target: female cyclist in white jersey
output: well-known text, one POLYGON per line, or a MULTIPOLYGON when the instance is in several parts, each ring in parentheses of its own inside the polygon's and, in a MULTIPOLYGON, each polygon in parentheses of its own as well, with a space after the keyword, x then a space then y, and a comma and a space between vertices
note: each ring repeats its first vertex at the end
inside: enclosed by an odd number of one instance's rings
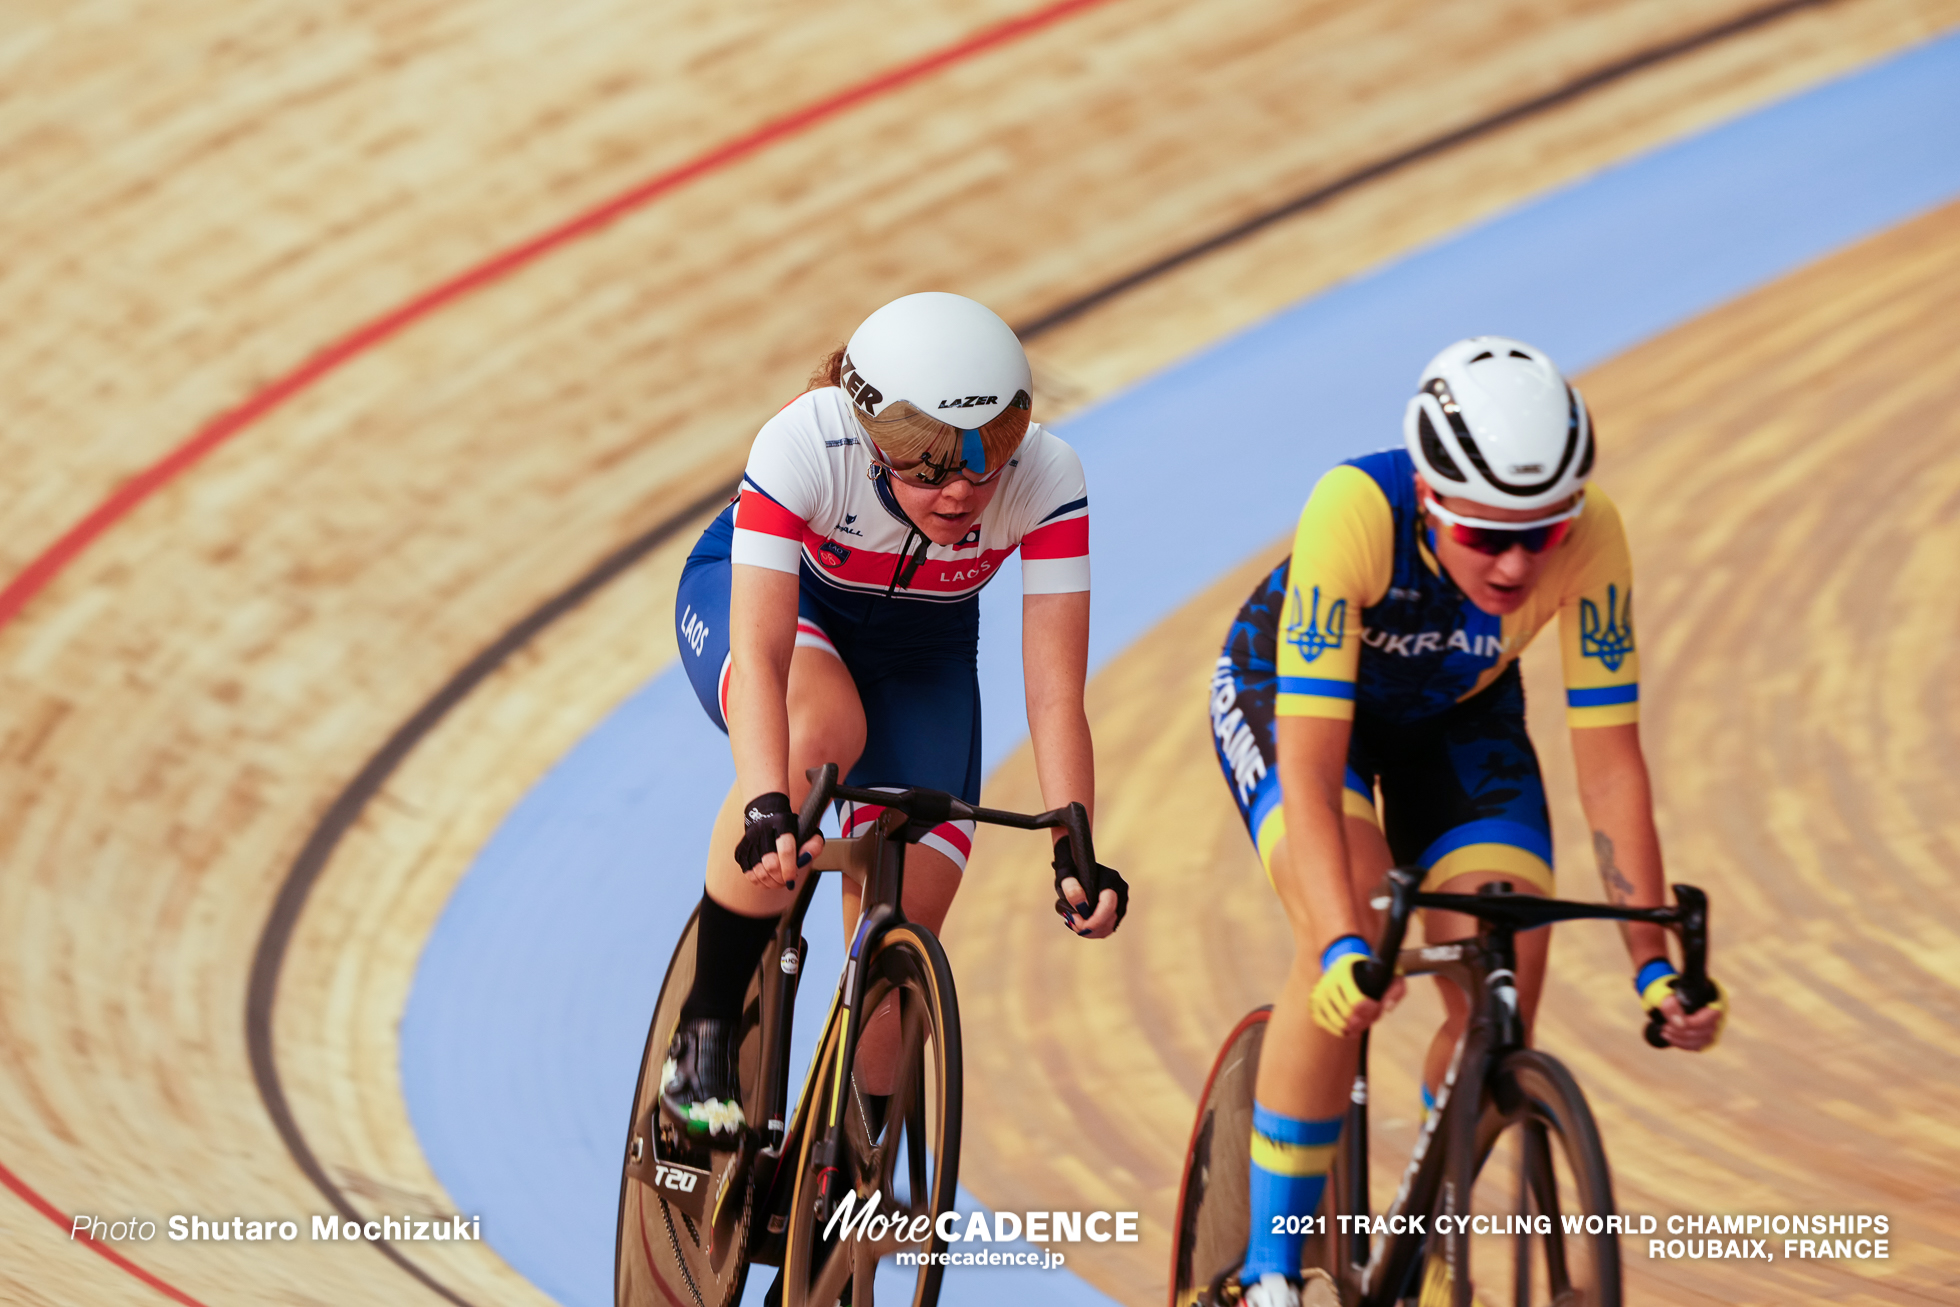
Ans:
MULTIPOLYGON (((1023 659, 1029 728, 1045 805, 1094 804, 1094 758, 1084 704, 1089 613, 1087 497, 1080 462, 1066 444, 1030 421, 1032 380, 1025 354, 1010 328, 983 305, 953 294, 908 295, 877 310, 756 438, 737 501, 706 531, 685 569, 675 608, 683 661, 706 712, 729 736, 738 778, 714 825, 698 922, 697 973, 669 1052, 661 1106, 683 1128, 705 1135, 742 1128, 733 1038, 747 981, 821 836, 799 851, 792 836, 809 768, 835 761, 855 786, 932 787, 977 802, 982 774, 977 671, 978 592, 1018 548, 1023 558, 1023 659)), ((907 852, 904 913, 938 932, 960 881, 972 835, 969 823, 945 823, 907 852)), ((1055 876, 1065 925, 1088 938, 1109 935, 1127 907, 1127 887, 1108 869, 1098 903, 1088 904, 1065 838, 1055 846, 1055 876)), ((874 1017, 864 1033, 857 1072, 864 1093, 888 1093, 890 1024, 874 1017)), ((846 809, 844 832, 876 819, 877 810, 846 809)), ((856 886, 844 883, 846 928, 858 912, 856 886)))

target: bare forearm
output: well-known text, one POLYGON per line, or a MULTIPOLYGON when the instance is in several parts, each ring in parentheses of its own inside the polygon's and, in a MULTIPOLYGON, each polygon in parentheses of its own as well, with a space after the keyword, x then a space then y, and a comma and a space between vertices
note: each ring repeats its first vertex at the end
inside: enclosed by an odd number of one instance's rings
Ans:
POLYGON ((787 769, 789 741, 787 681, 794 640, 797 577, 746 565, 733 568, 730 608, 731 675, 728 690, 728 727, 739 792, 744 799, 771 792, 789 792, 787 769))
POLYGON ((751 674, 738 654, 730 681, 728 710, 731 750, 736 769, 739 793, 746 798, 770 792, 788 792, 787 762, 788 748, 788 720, 785 706, 786 678, 775 674, 765 662, 751 674))
POLYGON ((1095 775, 1093 743, 1086 715, 1078 702, 1072 711, 1060 705, 1041 709, 1030 703, 1030 729, 1038 780, 1045 807, 1053 809, 1079 800, 1093 819, 1095 806, 1095 775))
POLYGON ((1027 595, 1024 600, 1023 658, 1027 713, 1038 778, 1045 806, 1054 809, 1079 800, 1094 818, 1095 780, 1093 746, 1084 704, 1089 620, 1089 595, 1078 593, 1027 595))
MULTIPOLYGON (((1591 830, 1592 847, 1607 901, 1622 906, 1662 906, 1665 902, 1664 870, 1657 831, 1653 820, 1650 782, 1634 726, 1579 729, 1573 732, 1574 753, 1579 772, 1581 799, 1591 830)), ((1666 933, 1662 927, 1627 923, 1622 931, 1631 958, 1636 964, 1650 957, 1666 955, 1666 933)))
POLYGON ((1320 719, 1283 717, 1278 724, 1278 755, 1287 831, 1287 858, 1274 867, 1276 888, 1297 929, 1304 922, 1316 955, 1338 937, 1363 934, 1350 886, 1343 797, 1348 723, 1320 719))

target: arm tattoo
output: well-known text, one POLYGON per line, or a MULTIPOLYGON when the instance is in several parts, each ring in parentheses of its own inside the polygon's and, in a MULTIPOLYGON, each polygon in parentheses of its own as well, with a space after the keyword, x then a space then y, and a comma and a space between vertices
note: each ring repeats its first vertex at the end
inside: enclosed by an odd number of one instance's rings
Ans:
POLYGON ((1634 888, 1616 863, 1614 843, 1604 831, 1594 830, 1592 839, 1600 876, 1610 902, 1616 905, 1624 905, 1633 899, 1634 888))

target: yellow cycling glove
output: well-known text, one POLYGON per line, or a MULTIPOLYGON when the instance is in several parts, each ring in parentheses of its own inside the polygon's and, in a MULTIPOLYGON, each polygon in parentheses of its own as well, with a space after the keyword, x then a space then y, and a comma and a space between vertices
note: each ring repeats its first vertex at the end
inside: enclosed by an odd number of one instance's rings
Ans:
MULTIPOLYGON (((1679 977, 1671 963, 1665 959, 1655 958, 1643 965, 1635 977, 1634 985, 1640 996, 1641 1003, 1651 1018, 1659 1013, 1662 1003, 1674 992, 1679 977)), ((1718 1017, 1715 1035, 1703 1049, 1713 1048, 1718 1042, 1725 1025, 1728 1012, 1726 991, 1719 981, 1709 976, 1709 983, 1715 991, 1715 997, 1704 1006, 1717 1012, 1718 1017)))
POLYGON ((1372 952, 1365 940, 1354 934, 1335 939, 1323 953, 1321 960, 1322 973, 1312 992, 1310 1000, 1311 1015, 1318 1026, 1337 1037, 1346 1037, 1349 1018, 1357 1006, 1369 997, 1362 990, 1356 973, 1364 961, 1372 961, 1372 952))

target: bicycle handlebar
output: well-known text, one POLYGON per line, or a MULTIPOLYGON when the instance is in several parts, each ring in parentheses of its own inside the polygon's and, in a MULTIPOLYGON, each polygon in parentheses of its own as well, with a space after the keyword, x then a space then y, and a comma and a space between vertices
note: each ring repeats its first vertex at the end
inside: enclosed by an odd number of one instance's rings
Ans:
MULTIPOLYGON (((1705 893, 1696 887, 1678 884, 1673 887, 1676 897, 1683 951, 1683 968, 1675 987, 1675 993, 1684 1014, 1692 1013, 1714 1001, 1718 994, 1707 975, 1706 962, 1708 905, 1705 893)), ((1670 1046, 1662 1034, 1665 1019, 1657 1009, 1651 1013, 1643 1034, 1649 1044, 1662 1049, 1670 1046)))
POLYGON ((1038 814, 1024 814, 975 806, 945 792, 914 787, 895 791, 865 789, 839 783, 837 764, 829 763, 805 771, 813 786, 799 814, 797 843, 799 847, 817 833, 823 811, 834 799, 872 804, 905 812, 909 822, 902 834, 907 842, 916 842, 935 826, 948 821, 966 820, 1025 830, 1060 829, 1067 831, 1080 880, 1092 903, 1097 900, 1103 887, 1096 865, 1087 809, 1079 802, 1038 814))
POLYGON ((1370 999, 1380 1000, 1386 992, 1395 975, 1395 959, 1400 953, 1416 891, 1426 873, 1422 867, 1393 867, 1388 874, 1391 896, 1390 913, 1374 957, 1364 961, 1357 967, 1356 984, 1370 999))
MULTIPOLYGON (((1421 907, 1460 912, 1511 929, 1530 929, 1568 919, 1608 919, 1649 923, 1678 929, 1682 942, 1683 968, 1674 990, 1684 1013, 1691 1013, 1711 1003, 1717 994, 1707 975, 1708 904, 1705 892, 1691 885, 1674 884, 1675 906, 1670 908, 1638 908, 1568 901, 1502 893, 1469 895, 1418 893, 1426 869, 1413 866, 1393 868, 1388 874, 1391 898, 1389 913, 1375 958, 1363 963, 1357 972, 1357 984, 1368 997, 1380 1000, 1391 983, 1411 912, 1421 907)), ((1649 1043, 1658 1048, 1670 1047, 1659 1031, 1664 1021, 1656 1011, 1642 1032, 1649 1043)))

